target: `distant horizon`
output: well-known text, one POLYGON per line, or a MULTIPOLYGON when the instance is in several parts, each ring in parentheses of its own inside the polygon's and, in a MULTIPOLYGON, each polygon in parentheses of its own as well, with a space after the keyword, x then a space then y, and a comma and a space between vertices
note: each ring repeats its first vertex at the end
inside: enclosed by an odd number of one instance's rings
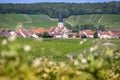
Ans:
POLYGON ((20 4, 26 4, 39 3, 98 3, 109 2, 116 1, 120 1, 120 0, 69 0, 71 1, 67 0, 39 0, 41 1, 37 0, 0 0, 0 3, 7 4, 7 3, 20 4))

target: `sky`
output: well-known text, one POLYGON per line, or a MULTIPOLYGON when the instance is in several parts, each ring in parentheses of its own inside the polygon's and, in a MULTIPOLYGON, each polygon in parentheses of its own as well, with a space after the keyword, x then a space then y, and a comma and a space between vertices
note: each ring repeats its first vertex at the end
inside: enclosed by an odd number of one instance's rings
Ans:
POLYGON ((88 2, 92 3, 97 2, 103 2, 116 1, 120 1, 120 0, 0 0, 0 3, 31 3, 44 2, 63 2, 76 3, 84 3, 88 2))

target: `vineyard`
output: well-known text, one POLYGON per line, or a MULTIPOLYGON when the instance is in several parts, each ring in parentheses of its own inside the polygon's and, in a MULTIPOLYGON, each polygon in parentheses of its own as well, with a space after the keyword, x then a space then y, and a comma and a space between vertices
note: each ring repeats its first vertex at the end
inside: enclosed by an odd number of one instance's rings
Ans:
POLYGON ((101 25, 105 25, 103 26, 110 27, 108 28, 115 30, 113 29, 118 30, 120 29, 119 26, 120 25, 119 22, 120 21, 119 18, 120 17, 118 13, 118 15, 112 14, 93 14, 91 15, 85 15, 71 16, 67 19, 65 19, 73 25, 79 25, 92 24, 96 26, 101 25))
MULTIPOLYGON (((50 18, 49 16, 40 14, 0 14, 0 28, 6 28, 10 29, 23 28, 30 29, 32 28, 43 27, 47 29, 48 29, 53 26, 57 26, 57 20, 58 22, 57 18, 53 19, 55 18, 50 18)), ((105 27, 109 27, 110 30, 120 30, 120 26, 119 28, 120 22, 120 18, 119 20, 120 15, 118 14, 91 14, 87 15, 79 15, 77 16, 73 15, 69 17, 64 19, 64 23, 67 24, 67 23, 74 27, 74 26, 79 25, 91 24, 95 26, 96 27, 100 25, 104 25, 105 27)))
POLYGON ((49 28, 52 26, 58 25, 57 24, 57 23, 53 21, 51 21, 50 17, 49 17, 46 15, 39 15, 35 14, 37 15, 33 14, 35 15, 30 14, 32 15, 22 14, 0 14, 0 19, 1 17, 0 22, 0 26, 1 24, 0 28, 17 29, 15 28, 24 28, 28 29, 40 27, 49 28))
POLYGON ((41 39, 43 38, 36 39, 28 38, 30 39, 21 38, 17 38, 13 36, 12 36, 8 38, 2 37, 0 39, 0 80, 120 80, 120 61, 119 63, 120 55, 120 40, 118 39, 102 39, 104 40, 96 39, 41 39))

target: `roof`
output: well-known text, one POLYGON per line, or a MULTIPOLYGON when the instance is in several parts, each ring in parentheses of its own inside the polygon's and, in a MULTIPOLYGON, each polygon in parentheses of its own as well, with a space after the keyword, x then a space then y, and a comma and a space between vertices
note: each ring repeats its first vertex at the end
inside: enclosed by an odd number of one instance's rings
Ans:
POLYGON ((112 33, 112 34, 116 36, 120 37, 120 31, 114 31, 116 30, 110 32, 112 33))
POLYGON ((83 30, 85 31, 87 35, 93 35, 95 32, 91 30, 83 30))
POLYGON ((53 27, 51 27, 49 31, 50 32, 54 32, 56 28, 55 26, 53 27))
POLYGON ((61 27, 53 26, 55 27, 51 27, 49 31, 49 35, 59 35, 68 34, 70 32, 65 26, 60 28, 61 27))
POLYGON ((106 31, 107 32, 103 31, 105 32, 97 32, 101 35, 111 35, 111 33, 106 31))
POLYGON ((32 30, 34 33, 41 33, 48 32, 50 31, 45 29, 41 27, 40 28, 32 30))
POLYGON ((18 37, 29 37, 33 34, 34 34, 31 30, 27 30, 19 29, 20 30, 16 31, 15 32, 18 37))

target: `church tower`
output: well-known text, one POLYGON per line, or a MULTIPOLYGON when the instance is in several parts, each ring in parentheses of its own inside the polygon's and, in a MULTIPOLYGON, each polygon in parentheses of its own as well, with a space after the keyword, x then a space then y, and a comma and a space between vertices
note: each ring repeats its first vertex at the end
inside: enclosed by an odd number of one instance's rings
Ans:
POLYGON ((63 22, 62 13, 60 11, 59 16, 58 23, 58 27, 61 28, 64 26, 63 22))

